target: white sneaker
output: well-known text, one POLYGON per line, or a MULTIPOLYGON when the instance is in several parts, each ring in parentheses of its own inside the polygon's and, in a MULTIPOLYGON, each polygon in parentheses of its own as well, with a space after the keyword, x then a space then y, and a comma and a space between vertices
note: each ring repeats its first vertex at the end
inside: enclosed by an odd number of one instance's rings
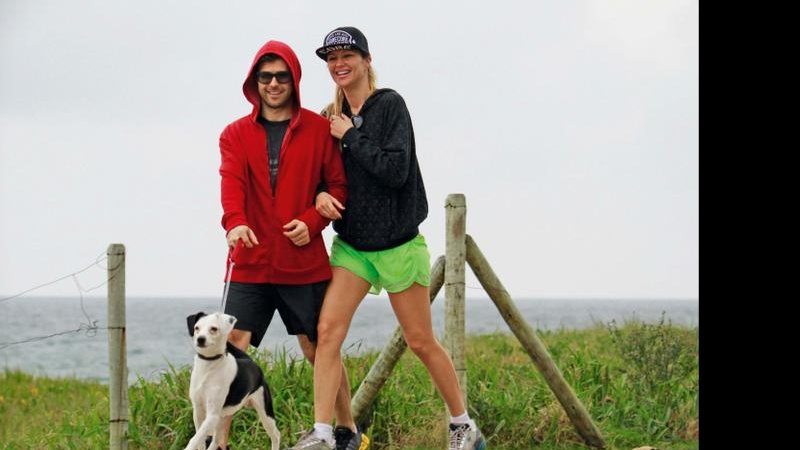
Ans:
POLYGON ((449 426, 450 432, 449 450, 486 450, 486 442, 477 426, 468 423, 460 424, 451 423, 449 426))
POLYGON ((304 434, 294 446, 287 449, 288 450, 335 450, 334 446, 315 436, 314 430, 312 429, 304 434))

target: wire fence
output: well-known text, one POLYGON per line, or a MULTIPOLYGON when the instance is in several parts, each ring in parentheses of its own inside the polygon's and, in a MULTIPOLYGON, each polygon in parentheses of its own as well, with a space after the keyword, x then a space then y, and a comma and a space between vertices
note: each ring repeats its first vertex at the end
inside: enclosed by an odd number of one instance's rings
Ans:
MULTIPOLYGON (((87 311, 84 302, 86 294, 106 286, 111 277, 98 284, 85 288, 78 276, 92 269, 99 269, 107 273, 109 268, 102 264, 109 259, 104 251, 97 256, 93 262, 75 271, 52 280, 32 287, 11 296, 0 298, 0 308, 7 302, 23 298, 28 294, 68 279, 72 280, 80 301, 80 307, 84 320, 79 322, 76 328, 53 332, 48 334, 29 337, 20 340, 4 342, 0 342, 0 351, 12 346, 36 342, 71 334, 83 333, 87 336, 94 337, 100 329, 106 331, 107 327, 98 327, 98 319, 93 319, 87 311)), ((485 287, 465 284, 465 289, 486 291, 485 287)))
POLYGON ((37 285, 11 296, 0 298, 0 308, 4 303, 14 300, 20 299, 30 293, 66 280, 71 279, 77 291, 80 301, 80 308, 85 321, 80 321, 76 328, 27 338, 15 341, 4 342, 0 342, 0 351, 12 346, 35 342, 69 334, 84 333, 90 337, 95 336, 99 330, 108 329, 106 328, 97 326, 98 319, 93 319, 89 314, 86 309, 84 301, 85 299, 84 295, 96 290, 107 285, 110 278, 99 284, 86 288, 82 285, 79 275, 95 268, 100 269, 107 273, 109 267, 102 265, 108 258, 105 251, 98 255, 92 263, 78 270, 57 278, 51 281, 37 285))

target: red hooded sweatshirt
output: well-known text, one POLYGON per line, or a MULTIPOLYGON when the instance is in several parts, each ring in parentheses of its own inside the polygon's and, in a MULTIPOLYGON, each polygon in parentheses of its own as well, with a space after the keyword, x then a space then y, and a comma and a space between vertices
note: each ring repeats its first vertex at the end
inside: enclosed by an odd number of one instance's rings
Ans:
POLYGON ((247 73, 243 86, 244 95, 253 106, 251 113, 229 124, 222 132, 219 143, 221 154, 221 201, 224 213, 221 222, 226 233, 238 225, 246 225, 252 229, 260 244, 251 248, 242 247, 238 253, 231 279, 236 282, 255 283, 304 284, 326 280, 332 277, 328 256, 321 232, 330 221, 317 213, 314 206, 315 195, 321 182, 326 183, 328 192, 344 204, 346 194, 346 178, 340 154, 331 135, 329 122, 321 116, 300 106, 299 83, 301 76, 300 64, 293 50, 286 44, 274 40, 266 43, 256 54, 247 73), (284 60, 292 74, 294 107, 292 116, 280 150, 278 175, 274 193, 270 185, 266 131, 257 120, 260 113, 261 101, 253 71, 259 59, 267 53, 274 53, 284 60), (297 247, 283 233, 283 226, 294 219, 302 220, 309 227, 310 243, 297 247))

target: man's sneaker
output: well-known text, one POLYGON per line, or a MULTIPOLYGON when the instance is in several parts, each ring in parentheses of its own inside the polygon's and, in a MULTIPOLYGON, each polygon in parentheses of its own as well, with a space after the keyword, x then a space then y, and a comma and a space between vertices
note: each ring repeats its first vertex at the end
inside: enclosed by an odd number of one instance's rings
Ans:
POLYGON ((450 432, 449 450, 485 450, 486 446, 485 440, 477 427, 474 427, 467 423, 461 424, 455 424, 451 423, 449 426, 450 432))
POLYGON ((361 444, 359 448, 359 450, 368 450, 370 441, 368 436, 362 432, 361 437, 361 444))
POLYGON ((335 450, 334 446, 331 445, 315 436, 313 428, 310 431, 306 432, 294 446, 287 449, 288 450, 335 450))
POLYGON ((333 433, 336 441, 336 450, 359 450, 361 446, 362 434, 358 427, 355 433, 347 427, 343 426, 336 426, 333 433))

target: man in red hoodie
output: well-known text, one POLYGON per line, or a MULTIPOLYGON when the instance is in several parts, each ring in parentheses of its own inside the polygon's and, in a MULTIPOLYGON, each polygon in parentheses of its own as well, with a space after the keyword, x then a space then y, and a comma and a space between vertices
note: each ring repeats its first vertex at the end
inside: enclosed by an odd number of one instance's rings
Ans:
MULTIPOLYGON (((304 355, 313 364, 316 347, 317 323, 326 286, 332 275, 327 252, 321 233, 330 221, 315 211, 314 199, 318 189, 322 187, 344 204, 346 195, 346 178, 340 154, 330 133, 328 121, 316 113, 301 107, 299 87, 301 72, 299 61, 291 48, 282 42, 270 40, 256 53, 242 87, 245 97, 254 107, 249 114, 229 124, 220 135, 222 224, 230 247, 243 246, 237 254, 224 313, 234 315, 238 320, 228 340, 244 351, 251 345, 258 347, 277 309, 288 333, 297 336, 304 355)), ((350 411, 349 383, 344 372, 337 397, 337 423, 356 430, 350 411)), ((224 436, 220 438, 221 448, 227 448, 229 421, 224 436)))

